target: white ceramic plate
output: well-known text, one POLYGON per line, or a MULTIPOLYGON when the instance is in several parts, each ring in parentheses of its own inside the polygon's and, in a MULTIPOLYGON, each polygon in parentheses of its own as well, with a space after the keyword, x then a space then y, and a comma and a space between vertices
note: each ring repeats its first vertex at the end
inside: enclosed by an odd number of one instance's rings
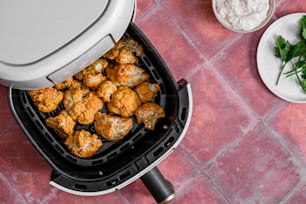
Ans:
MULTIPOLYGON (((306 15, 306 13, 294 13, 282 17, 269 26, 262 36, 259 42, 257 52, 257 66, 259 74, 262 80, 269 90, 279 97, 283 99, 291 102, 302 103, 306 103, 306 94, 301 88, 297 81, 295 76, 287 78, 282 73, 282 75, 277 86, 275 85, 280 68, 281 60, 274 56, 274 49, 278 36, 281 35, 292 44, 299 41, 298 33, 299 27, 299 21, 303 15, 306 15)), ((284 68, 283 73, 284 73, 291 69, 289 64, 284 68)))

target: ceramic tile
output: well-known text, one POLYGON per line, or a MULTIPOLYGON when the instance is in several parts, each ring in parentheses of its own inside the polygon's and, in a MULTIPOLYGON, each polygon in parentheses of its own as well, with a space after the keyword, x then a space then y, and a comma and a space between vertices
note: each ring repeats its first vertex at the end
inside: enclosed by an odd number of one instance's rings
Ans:
POLYGON ((202 63, 203 61, 200 55, 186 39, 177 27, 176 23, 163 14, 165 11, 159 8, 160 9, 155 10, 148 15, 145 20, 141 21, 139 24, 139 26, 160 54, 165 61, 176 80, 179 80, 195 70, 197 65, 202 63), (164 34, 160 34, 162 30, 164 34))
POLYGON ((170 0, 169 1, 165 1, 162 5, 165 11, 164 14, 168 16, 169 19, 174 19, 175 21, 191 40, 195 45, 199 49, 203 55, 205 55, 208 59, 215 55, 218 51, 227 46, 239 35, 233 32, 228 30, 221 25, 217 20, 214 15, 212 9, 212 5, 211 1, 205 1, 189 0, 187 4, 185 0, 170 0))
POLYGON ((306 137, 305 139, 306 125, 305 127, 306 120, 305 116, 306 112, 306 105, 302 104, 289 104, 286 106, 275 115, 273 117, 271 120, 271 124, 274 128, 280 135, 282 137, 288 141, 290 149, 294 150, 298 150, 298 151, 303 157, 306 162, 306 137))
POLYGON ((159 169, 165 178, 171 182, 174 186, 176 188, 184 187, 184 180, 189 179, 187 178, 193 177, 197 174, 199 170, 195 168, 194 163, 192 159, 188 153, 183 152, 181 147, 178 147, 171 155, 161 162, 158 166, 159 169))
POLYGON ((111 204, 124 203, 120 197, 121 197, 119 193, 117 192, 110 193, 105 195, 96 196, 92 196, 86 197, 88 196, 83 196, 75 195, 60 191, 59 191, 49 199, 44 203, 50 203, 50 204, 54 203, 77 204, 85 204, 83 203, 90 204, 98 204, 96 203, 111 204))
POLYGON ((295 204, 306 203, 306 186, 303 186, 302 188, 293 195, 287 200, 283 203, 288 204, 295 204))
POLYGON ((4 203, 2 204, 8 203, 21 204, 25 204, 27 203, 25 199, 14 189, 13 189, 0 172, 0 187, 1 185, 0 192, 0 203, 4 203))
POLYGON ((245 109, 240 107, 239 101, 215 73, 208 69, 202 69, 191 76, 190 80, 193 93, 194 107, 193 114, 189 130, 182 144, 189 153, 197 159, 202 169, 213 158, 225 148, 230 143, 243 134, 244 129, 248 128, 252 121, 251 117, 245 109))
POLYGON ((235 92, 239 94, 244 102, 254 111, 261 116, 263 116, 280 103, 284 102, 270 92, 266 87, 259 76, 257 69, 256 57, 257 45, 259 39, 261 35, 244 35, 238 40, 226 49, 219 55, 213 60, 214 69, 217 69, 231 85, 235 92), (258 94, 258 93, 260 93, 260 98, 258 94))
POLYGON ((305 13, 306 5, 302 1, 296 0, 289 1, 283 0, 281 0, 278 4, 277 8, 275 10, 275 14, 277 17, 281 17, 288 14, 292 13, 303 12, 305 13))
POLYGON ((177 193, 175 198, 171 204, 196 203, 218 204, 224 204, 229 203, 222 196, 214 187, 207 177, 202 174, 200 174, 192 179, 186 183, 186 187, 179 189, 177 193))
POLYGON ((149 191, 139 178, 138 179, 124 188, 120 190, 120 192, 124 198, 132 204, 155 204, 156 202, 152 196, 149 191))
POLYGON ((141 18, 147 13, 148 13, 150 9, 154 6, 155 3, 154 0, 148 0, 146 1, 137 1, 136 19, 136 24, 137 22, 137 21, 141 18))
POLYGON ((223 195, 224 195, 233 203, 277 203, 296 186, 299 182, 300 177, 299 172, 299 168, 294 163, 290 155, 273 136, 271 132, 264 124, 260 123, 251 130, 235 145, 235 146, 221 156, 211 168, 206 171, 208 175, 221 190, 223 195), (277 185, 275 189, 275 185, 281 181, 281 185, 277 185))
POLYGON ((52 188, 49 184, 49 181, 51 170, 47 163, 43 159, 36 151, 26 138, 25 136, 18 127, 12 129, 4 135, 2 137, 0 141, 0 150, 1 154, 0 161, 0 171, 7 179, 11 186, 23 196, 28 203, 40 203, 50 192, 52 188))

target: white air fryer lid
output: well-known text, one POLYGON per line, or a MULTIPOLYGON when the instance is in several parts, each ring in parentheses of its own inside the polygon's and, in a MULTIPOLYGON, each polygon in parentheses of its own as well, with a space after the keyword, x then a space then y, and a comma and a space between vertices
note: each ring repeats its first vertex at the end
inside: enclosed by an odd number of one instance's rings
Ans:
POLYGON ((136 0, 93 0, 89 1, 79 0, 30 0, 26 1, 10 0, 2 0, 0 10, 0 84, 13 87, 19 89, 34 89, 53 86, 53 83, 61 82, 75 74, 98 58, 106 52, 122 37, 133 17, 135 9, 136 0))

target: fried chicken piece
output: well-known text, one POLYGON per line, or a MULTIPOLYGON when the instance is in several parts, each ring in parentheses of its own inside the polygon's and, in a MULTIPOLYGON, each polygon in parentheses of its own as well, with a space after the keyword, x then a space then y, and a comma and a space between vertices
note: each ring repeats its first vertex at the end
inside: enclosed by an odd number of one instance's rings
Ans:
POLYGON ((96 73, 94 74, 89 74, 83 75, 83 84, 88 87, 90 88, 94 88, 98 87, 100 83, 106 80, 106 77, 104 76, 100 73, 96 73))
POLYGON ((116 142, 123 139, 129 132, 133 127, 133 122, 132 118, 121 117, 117 116, 108 115, 105 113, 96 112, 94 125, 96 132, 105 138, 105 139, 109 141, 116 142))
POLYGON ((112 49, 108 51, 108 52, 103 55, 104 58, 112 60, 116 60, 115 59, 119 53, 121 51, 119 49, 113 48, 112 49))
POLYGON ((92 123, 94 120, 94 116, 96 112, 103 108, 104 104, 102 100, 96 95, 92 92, 91 92, 83 98, 82 99, 82 100, 74 104, 68 111, 71 117, 79 123, 84 125, 92 123))
POLYGON ((46 125, 53 129, 62 139, 64 139, 70 135, 72 135, 74 132, 74 128, 76 124, 76 123, 70 116, 66 110, 62 110, 57 116, 53 117, 48 117, 46 120, 46 125))
POLYGON ((87 89, 89 93, 89 89, 86 87, 84 85, 81 81, 77 80, 73 80, 69 88, 72 88, 85 89, 83 90, 87 89))
POLYGON ((63 94, 62 92, 57 90, 54 88, 48 88, 50 87, 36 90, 31 90, 27 91, 27 92, 32 99, 35 105, 38 109, 40 111, 45 113, 50 112, 51 112, 57 109, 58 105, 60 104, 63 99, 63 94))
POLYGON ((154 130, 155 126, 156 123, 159 118, 161 118, 165 117, 165 113, 164 111, 158 104, 150 102, 151 103, 146 103, 141 105, 136 111, 135 114, 137 121, 138 124, 144 123, 146 129, 150 130, 154 130))
POLYGON ((65 108, 74 121, 75 120, 81 124, 88 124, 92 123, 94 119, 94 115, 98 110, 102 109, 104 104, 102 100, 92 92, 91 91, 90 93, 88 88, 83 89, 79 88, 71 88, 64 93, 64 97, 63 104, 65 108))
POLYGON ((137 63, 137 59, 130 50, 124 48, 122 49, 121 49, 115 59, 117 63, 122 64, 133 64, 137 63))
POLYGON ((120 115, 124 117, 128 117, 132 116, 137 109, 141 103, 141 102, 136 92, 129 88, 122 86, 124 87, 119 87, 117 91, 113 93, 113 94, 110 101, 107 106, 109 111, 115 114, 116 114, 120 115))
POLYGON ((68 112, 70 114, 71 109, 79 102, 91 91, 87 88, 75 87, 77 88, 70 88, 70 89, 65 91, 64 94, 63 104, 65 108, 68 112))
POLYGON ((71 88, 69 87, 71 86, 73 81, 73 77, 69 77, 68 79, 61 83, 58 83, 54 85, 54 88, 58 90, 63 90, 67 88, 71 88))
POLYGON ((145 72, 145 70, 135 65, 131 64, 119 64, 114 67, 115 68, 109 68, 111 67, 106 68, 106 73, 109 80, 113 82, 116 86, 124 86, 133 87, 138 85, 145 81, 149 78, 149 74, 145 72))
POLYGON ((144 103, 148 102, 153 99, 153 98, 157 96, 157 94, 160 90, 160 88, 159 84, 155 83, 143 82, 142 84, 138 85, 135 89, 142 103, 144 103))
POLYGON ((81 70, 79 73, 78 71, 78 73, 74 75, 74 78, 80 81, 84 80, 83 79, 83 75, 81 70))
POLYGON ((112 83, 112 82, 108 80, 103 82, 99 85, 99 86, 96 92, 99 97, 105 102, 110 102, 110 99, 113 93, 117 90, 117 86, 112 83))
POLYGON ((124 38, 119 41, 115 46, 116 49, 120 49, 125 48, 131 51, 137 55, 135 56, 140 56, 143 52, 143 47, 137 42, 132 38, 130 37, 126 38, 124 38))
POLYGON ((99 150, 102 145, 102 141, 98 137, 96 134, 92 134, 89 132, 85 130, 81 130, 79 131, 75 131, 75 133, 66 138, 65 144, 71 153, 79 157, 84 158, 88 158, 92 156, 99 150))
POLYGON ((124 38, 120 40, 116 43, 114 47, 105 54, 102 56, 104 57, 111 60, 115 60, 118 55, 120 51, 120 50, 125 49, 131 51, 133 54, 134 52, 136 56, 140 56, 143 52, 143 50, 142 46, 138 44, 135 40, 130 37, 126 38, 124 38))
POLYGON ((98 59, 98 60, 91 64, 86 68, 81 71, 82 72, 77 73, 74 77, 79 80, 83 81, 83 84, 88 87, 91 88, 96 88, 101 82, 106 80, 106 78, 102 73, 104 69, 108 66, 108 61, 105 59, 98 59))

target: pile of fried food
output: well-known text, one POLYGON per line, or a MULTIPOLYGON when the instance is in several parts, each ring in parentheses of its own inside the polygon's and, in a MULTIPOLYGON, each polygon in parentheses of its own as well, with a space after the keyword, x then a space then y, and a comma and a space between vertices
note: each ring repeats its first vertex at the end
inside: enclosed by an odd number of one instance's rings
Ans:
POLYGON ((101 136, 108 141, 117 142, 123 139, 130 131, 133 127, 133 117, 135 116, 138 124, 144 124, 145 129, 153 130, 158 119, 165 117, 165 111, 156 103, 152 102, 160 90, 160 85, 156 83, 150 83, 149 80, 150 75, 142 68, 137 66, 138 58, 143 52, 143 48, 133 39, 129 37, 122 39, 109 51, 99 59, 72 77, 61 83, 55 85, 54 87, 27 91, 28 95, 32 98, 34 104, 40 112, 48 113, 56 110, 61 103, 64 107, 58 115, 49 117, 45 121, 47 126, 53 129, 65 142, 65 144, 72 154, 82 158, 88 158, 92 156, 101 148, 102 144, 101 136), (84 129, 79 130, 75 130, 76 124, 87 125, 93 123, 96 133, 92 133, 84 129), (107 111, 102 111, 103 107, 107 107, 107 111))

